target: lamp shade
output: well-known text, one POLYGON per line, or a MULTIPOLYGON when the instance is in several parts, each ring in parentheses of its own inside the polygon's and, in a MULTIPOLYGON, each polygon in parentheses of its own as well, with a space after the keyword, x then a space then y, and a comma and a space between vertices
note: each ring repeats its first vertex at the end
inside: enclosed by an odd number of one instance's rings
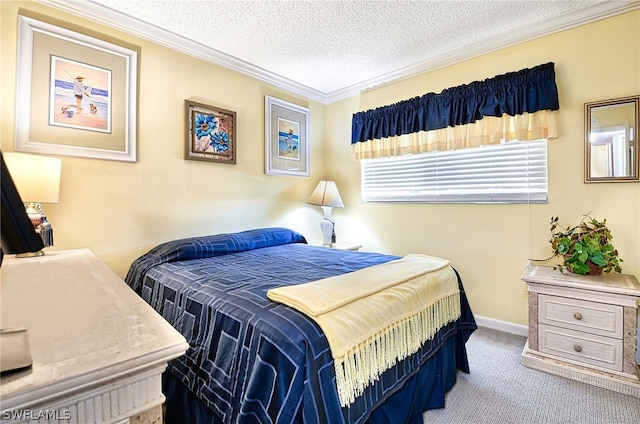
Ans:
POLYGON ((336 185, 334 181, 329 181, 321 180, 316 187, 309 198, 307 203, 320 206, 339 207, 344 207, 344 206, 336 185))
POLYGON ((59 193, 61 169, 61 160, 59 159, 35 155, 12 152, 3 153, 6 165, 12 177, 23 202, 44 203, 58 203, 59 199, 59 193))

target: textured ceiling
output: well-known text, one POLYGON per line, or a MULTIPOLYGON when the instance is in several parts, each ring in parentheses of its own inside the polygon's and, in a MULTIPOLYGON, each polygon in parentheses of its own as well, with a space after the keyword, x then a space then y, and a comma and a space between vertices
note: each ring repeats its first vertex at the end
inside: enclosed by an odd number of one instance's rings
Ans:
POLYGON ((447 56, 453 61, 462 59, 459 53, 469 48, 469 55, 477 54, 515 42, 541 35, 530 29, 539 26, 554 30, 548 23, 558 22, 566 26, 580 24, 585 11, 608 4, 607 8, 638 3, 634 1, 568 0, 512 1, 482 0, 471 1, 401 0, 300 0, 296 1, 260 0, 96 0, 73 1, 49 0, 43 2, 72 4, 72 8, 92 7, 94 16, 101 14, 99 8, 109 13, 111 22, 122 20, 124 26, 132 27, 138 22, 149 24, 148 28, 193 41, 204 47, 237 59, 236 67, 248 64, 256 74, 264 72, 326 96, 355 89, 359 90, 405 76, 411 70, 421 71, 420 64, 428 62, 443 64, 447 56), (572 21, 568 16, 580 16, 572 21), (514 34, 524 34, 518 40, 514 34), (489 47, 483 51, 483 42, 489 47))

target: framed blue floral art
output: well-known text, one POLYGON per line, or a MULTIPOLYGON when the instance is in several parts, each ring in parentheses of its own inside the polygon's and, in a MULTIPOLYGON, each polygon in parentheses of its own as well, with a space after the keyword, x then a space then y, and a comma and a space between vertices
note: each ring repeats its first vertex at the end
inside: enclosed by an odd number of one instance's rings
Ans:
POLYGON ((232 111, 200 103, 190 100, 185 100, 185 109, 186 134, 185 143, 185 159, 194 160, 235 164, 237 147, 236 132, 236 113, 232 111))

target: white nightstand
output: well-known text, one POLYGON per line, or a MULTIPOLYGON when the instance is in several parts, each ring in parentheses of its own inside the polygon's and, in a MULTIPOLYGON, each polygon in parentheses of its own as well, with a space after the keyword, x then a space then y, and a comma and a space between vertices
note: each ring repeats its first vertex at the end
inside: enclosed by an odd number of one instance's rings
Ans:
POLYGON ((327 247, 344 250, 358 251, 362 246, 361 244, 351 243, 334 243, 327 247))
POLYGON ((640 398, 640 373, 636 359, 638 301, 640 297, 640 284, 634 276, 614 273, 597 276, 585 276, 555 271, 550 267, 528 265, 521 279, 528 284, 529 300, 529 338, 522 354, 521 363, 525 366, 634 396, 640 398))

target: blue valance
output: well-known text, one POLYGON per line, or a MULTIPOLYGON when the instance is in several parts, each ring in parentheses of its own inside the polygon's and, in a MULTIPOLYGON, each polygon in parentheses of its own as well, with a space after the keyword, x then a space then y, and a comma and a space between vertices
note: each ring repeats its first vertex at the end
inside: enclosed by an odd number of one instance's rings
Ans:
POLYGON ((544 110, 559 110, 559 103, 555 79, 554 62, 497 76, 492 78, 446 89, 439 94, 431 93, 394 104, 354 114, 352 122, 352 139, 351 144, 424 131, 434 130, 473 123, 487 116, 501 117, 505 114, 512 116, 544 110))

